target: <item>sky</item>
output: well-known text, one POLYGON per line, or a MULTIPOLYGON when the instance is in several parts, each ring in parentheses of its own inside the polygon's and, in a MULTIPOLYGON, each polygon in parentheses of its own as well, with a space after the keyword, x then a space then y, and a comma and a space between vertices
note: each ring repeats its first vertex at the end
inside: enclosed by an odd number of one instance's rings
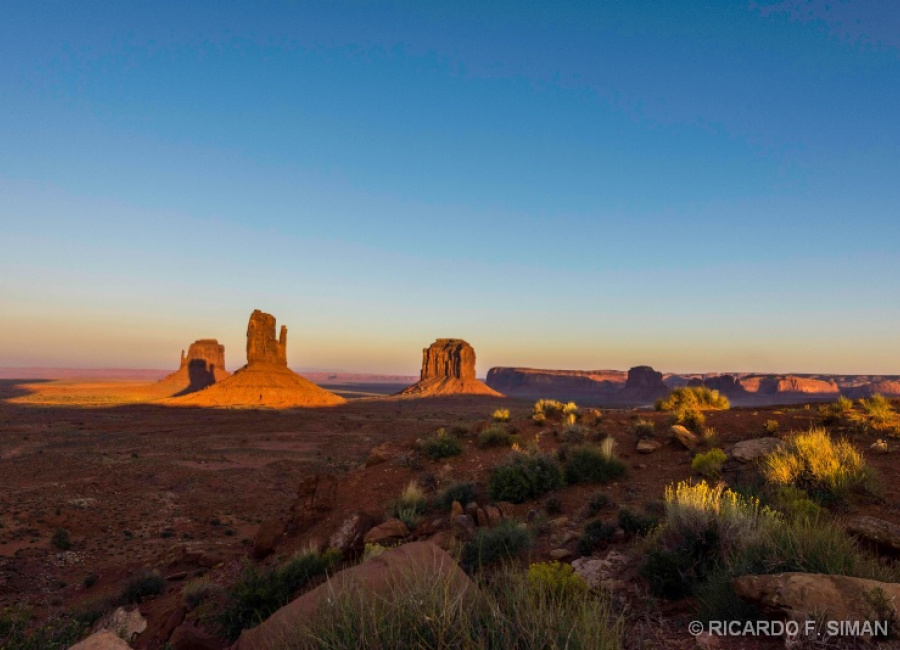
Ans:
POLYGON ((493 366, 594 369, 649 365, 668 372, 752 371, 900 374, 900 4, 886 0, 786 2, 670 1, 596 2, 344 2, 135 2, 11 0, 0 13, 0 366, 176 368, 181 349, 197 338, 215 337, 225 344, 228 368, 243 365, 247 319, 254 308, 269 312, 289 328, 288 361, 295 368, 417 374, 423 348, 439 337, 465 338, 476 348, 479 376, 493 366))

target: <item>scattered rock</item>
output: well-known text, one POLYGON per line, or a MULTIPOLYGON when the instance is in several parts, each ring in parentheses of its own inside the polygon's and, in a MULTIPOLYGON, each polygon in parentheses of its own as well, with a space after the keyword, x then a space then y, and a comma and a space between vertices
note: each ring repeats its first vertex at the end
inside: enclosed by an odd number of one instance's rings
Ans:
POLYGON ((900 603, 900 584, 844 576, 791 572, 772 575, 749 575, 736 578, 732 584, 738 597, 759 607, 766 613, 794 620, 819 619, 838 621, 859 621, 874 620, 874 613, 870 600, 879 588, 894 611, 894 616, 898 615, 897 607, 900 603))
POLYGON ((325 583, 308 592, 277 611, 257 627, 244 631, 231 650, 266 650, 275 647, 306 621, 313 617, 319 604, 351 589, 375 598, 390 598, 406 592, 406 581, 423 576, 432 576, 441 580, 446 586, 448 598, 465 598, 468 591, 475 589, 472 583, 449 554, 430 542, 413 542, 382 553, 364 563, 337 573, 325 583))
POLYGON ((263 522, 259 527, 254 538, 253 557, 258 560, 263 559, 273 553, 278 544, 285 532, 285 526, 280 518, 272 518, 263 522))
POLYGON ((486 513, 482 508, 477 508, 475 520, 478 527, 489 527, 490 523, 488 517, 486 513))
POLYGON ((874 452, 882 454, 886 454, 889 453, 889 447, 888 442, 882 439, 879 439, 871 445, 870 449, 874 452))
POLYGON ((366 532, 363 541, 367 544, 371 543, 378 544, 404 538, 410 535, 410 531, 405 523, 398 519, 390 519, 366 532))
POLYGON ((730 452, 730 457, 741 462, 750 462, 755 461, 769 454, 782 446, 782 440, 772 437, 764 437, 760 438, 740 441, 733 446, 730 452))
POLYGON ((387 462, 391 459, 391 449, 389 445, 385 443, 372 449, 365 463, 365 467, 370 467, 387 462))
POLYGON ((471 345, 461 339, 437 339, 432 345, 423 350, 423 362, 419 382, 401 391, 400 395, 415 395, 419 396, 453 394, 475 394, 502 397, 502 394, 490 388, 475 377, 475 352, 471 345))
POLYGON ((476 530, 473 520, 469 515, 464 514, 454 518, 451 522, 451 530, 456 537, 461 540, 468 540, 475 536, 476 530))
POLYGON ((125 641, 114 633, 108 630, 103 630, 92 634, 88 637, 80 642, 70 647, 69 650, 131 650, 131 646, 125 641))
POLYGON ((122 606, 110 613, 104 616, 96 623, 93 629, 97 632, 104 630, 111 631, 127 641, 133 642, 135 638, 147 628, 147 621, 137 609, 130 611, 125 610, 122 606))
POLYGON ((628 557, 616 551, 610 551, 607 555, 600 559, 593 557, 578 558, 572 562, 573 571, 585 580, 590 588, 597 590, 598 589, 617 590, 622 584, 616 578, 628 564, 628 557))
POLYGON ((896 551, 900 551, 900 525, 870 516, 856 516, 847 520, 846 527, 848 532, 861 538, 896 551))
POLYGON ((558 561, 567 559, 572 557, 573 553, 569 550, 562 548, 551 550, 549 555, 553 559, 558 561))
POLYGON ((692 450, 696 449, 700 442, 698 436, 683 426, 681 425, 674 425, 670 427, 670 432, 673 438, 677 440, 682 446, 689 450, 692 450))
POLYGON ((647 454, 654 452, 662 446, 662 443, 656 440, 648 438, 643 438, 637 442, 636 451, 640 453, 647 454))

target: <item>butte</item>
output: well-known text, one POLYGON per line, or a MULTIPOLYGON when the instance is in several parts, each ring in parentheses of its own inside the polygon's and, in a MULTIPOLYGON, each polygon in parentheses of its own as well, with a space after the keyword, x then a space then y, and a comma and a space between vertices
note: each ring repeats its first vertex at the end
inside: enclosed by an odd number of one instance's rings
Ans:
POLYGON ((401 391, 400 395, 416 396, 471 395, 480 395, 502 397, 502 394, 492 389, 475 377, 475 352, 471 345, 461 339, 438 339, 423 351, 423 362, 419 382, 401 391))
POLYGON ((255 309, 250 318, 247 333, 247 364, 226 379, 198 392, 171 400, 171 404, 211 407, 259 407, 280 408, 311 407, 337 405, 346 402, 343 398, 320 387, 287 368, 286 354, 287 328, 282 325, 279 337, 275 337, 276 320, 274 316, 255 309))
POLYGON ((179 369, 158 382, 159 387, 165 389, 168 394, 174 396, 183 395, 201 390, 225 379, 231 375, 225 370, 224 347, 215 339, 200 339, 190 344, 186 355, 182 349, 179 369))

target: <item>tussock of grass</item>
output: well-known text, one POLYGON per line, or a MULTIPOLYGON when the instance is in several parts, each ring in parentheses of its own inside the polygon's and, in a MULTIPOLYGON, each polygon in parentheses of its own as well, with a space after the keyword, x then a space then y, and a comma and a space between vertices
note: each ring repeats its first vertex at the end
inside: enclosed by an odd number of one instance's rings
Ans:
POLYGON ((417 526, 421 518, 422 513, 426 511, 428 504, 428 500, 420 486, 415 481, 411 481, 406 486, 400 496, 388 506, 387 516, 399 519, 405 523, 412 530, 417 526))
POLYGON ((667 397, 655 401, 655 409, 659 411, 675 411, 681 409, 714 410, 724 410, 730 408, 730 401, 717 390, 710 389, 705 387, 682 387, 673 389, 667 397))
POLYGON ((725 453, 722 449, 714 448, 706 452, 697 454, 692 461, 691 465, 692 469, 707 478, 716 480, 720 477, 722 468, 727 458, 725 453))
POLYGON ((550 456, 539 453, 531 453, 513 452, 500 464, 493 469, 489 481, 490 496, 497 501, 507 501, 519 503, 536 498, 562 485, 562 473, 556 461, 550 456))
POLYGON ((574 484, 589 482, 606 483, 624 475, 626 470, 625 465, 614 456, 613 448, 614 442, 612 438, 607 438, 598 446, 585 445, 573 448, 568 452, 565 467, 565 478, 567 483, 574 484))
POLYGON ((502 426, 496 424, 486 427, 478 436, 477 444, 480 448, 501 447, 511 447, 517 438, 502 426))
POLYGON ((492 413, 492 418, 494 422, 501 423, 509 422, 510 418, 510 413, 509 409, 497 409, 492 413))
POLYGON ((441 428, 432 436, 424 438, 420 441, 419 446, 430 459, 437 460, 458 455, 462 453, 462 446, 456 437, 447 434, 445 429, 441 428))

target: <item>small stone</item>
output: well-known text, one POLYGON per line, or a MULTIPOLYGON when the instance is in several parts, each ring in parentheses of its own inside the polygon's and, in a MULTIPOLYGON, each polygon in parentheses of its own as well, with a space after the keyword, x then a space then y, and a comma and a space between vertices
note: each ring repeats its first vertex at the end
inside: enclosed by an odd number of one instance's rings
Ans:
POLYGON ((390 519, 370 530, 364 537, 364 544, 374 543, 376 544, 406 537, 411 533, 404 522, 398 519, 390 519))
POLYGON ((885 454, 889 452, 889 447, 887 442, 881 439, 879 439, 869 447, 874 452, 882 454, 885 454))
POLYGON ((550 552, 550 557, 553 559, 558 561, 567 559, 573 555, 572 551, 562 548, 558 548, 550 552))
POLYGON ((648 454, 654 452, 662 446, 662 443, 656 440, 648 438, 644 438, 639 440, 636 446, 636 451, 643 454, 648 454))
POLYGON ((684 447, 689 450, 694 450, 699 444, 699 438, 692 432, 683 426, 681 425, 673 425, 670 429, 671 435, 684 447))

